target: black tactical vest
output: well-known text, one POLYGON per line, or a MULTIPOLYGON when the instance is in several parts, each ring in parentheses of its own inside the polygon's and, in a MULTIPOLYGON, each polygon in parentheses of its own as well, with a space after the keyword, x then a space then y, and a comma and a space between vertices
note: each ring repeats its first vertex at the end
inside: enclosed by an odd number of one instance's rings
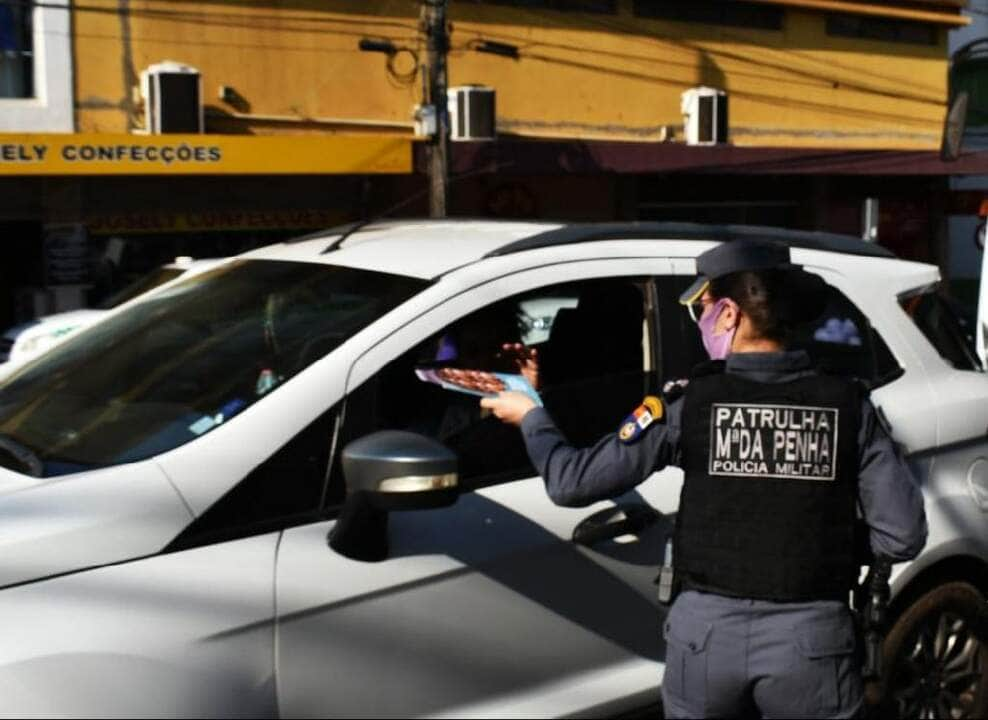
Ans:
POLYGON ((855 382, 835 376, 817 375, 782 383, 761 383, 723 372, 693 378, 686 391, 683 410, 682 454, 685 476, 674 540, 674 566, 683 586, 739 597, 787 601, 827 599, 846 600, 860 569, 855 556, 855 527, 859 455, 857 442, 862 394, 855 382))

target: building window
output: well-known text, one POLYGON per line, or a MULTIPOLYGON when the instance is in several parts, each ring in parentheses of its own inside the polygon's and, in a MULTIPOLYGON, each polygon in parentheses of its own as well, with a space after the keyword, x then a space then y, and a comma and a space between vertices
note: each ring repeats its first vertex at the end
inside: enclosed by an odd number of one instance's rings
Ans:
POLYGON ((466 1, 476 4, 484 4, 530 8, 605 14, 617 14, 617 0, 460 0, 461 2, 466 1))
POLYGON ((0 132, 73 132, 74 126, 72 67, 72 36, 70 18, 70 0, 46 0, 42 2, 28 2, 24 0, 0 0, 0 132))
POLYGON ((826 33, 833 36, 925 45, 938 45, 940 36, 939 28, 932 24, 910 21, 845 14, 828 14, 826 20, 826 33))
POLYGON ((15 0, 0 0, 0 97, 13 98, 22 98, 33 97, 34 93, 33 83, 32 20, 33 5, 15 0))
POLYGON ((634 0, 634 14, 641 17, 656 18, 678 21, 774 30, 781 30, 783 26, 784 12, 782 8, 753 3, 739 2, 722 2, 714 0, 634 0))

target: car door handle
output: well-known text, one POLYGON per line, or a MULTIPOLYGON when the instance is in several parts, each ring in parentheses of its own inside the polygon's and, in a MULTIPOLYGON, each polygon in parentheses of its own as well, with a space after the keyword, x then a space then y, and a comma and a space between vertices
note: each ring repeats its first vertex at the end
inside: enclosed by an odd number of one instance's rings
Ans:
POLYGON ((615 506, 596 513, 582 520, 574 530, 572 538, 574 542, 589 547, 604 540, 610 540, 625 535, 637 535, 654 523, 661 517, 660 513, 649 506, 642 504, 622 503, 615 506))

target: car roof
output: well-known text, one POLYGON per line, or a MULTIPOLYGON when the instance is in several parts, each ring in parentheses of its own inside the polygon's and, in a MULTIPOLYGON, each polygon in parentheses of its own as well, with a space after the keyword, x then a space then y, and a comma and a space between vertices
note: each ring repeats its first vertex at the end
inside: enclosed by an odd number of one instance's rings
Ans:
POLYGON ((724 242, 742 239, 761 239, 779 242, 792 247, 829 251, 855 255, 894 258, 894 253, 883 247, 856 237, 824 232, 794 230, 764 226, 709 224, 678 222, 642 222, 589 223, 571 224, 511 243, 491 252, 488 256, 499 256, 531 249, 603 240, 626 239, 666 239, 719 241, 724 242))
POLYGON ((447 220, 395 220, 362 225, 345 225, 253 251, 243 256, 250 258, 303 261, 342 265, 432 280, 453 270, 488 258, 514 254, 530 250, 607 240, 730 241, 742 238, 763 238, 781 242, 791 247, 825 251, 870 258, 897 259, 887 248, 847 235, 756 226, 657 222, 570 223, 451 219, 447 220))
POLYGON ((361 227, 351 234, 352 225, 343 226, 246 253, 244 257, 265 259, 321 262, 428 279, 434 278, 451 270, 480 260, 489 253, 511 243, 563 226, 557 223, 518 222, 481 220, 404 220, 380 222, 361 227))

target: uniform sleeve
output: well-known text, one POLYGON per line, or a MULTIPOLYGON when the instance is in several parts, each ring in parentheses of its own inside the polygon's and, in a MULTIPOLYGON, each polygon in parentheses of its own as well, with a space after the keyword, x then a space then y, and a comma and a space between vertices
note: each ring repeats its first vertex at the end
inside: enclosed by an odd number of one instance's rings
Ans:
POLYGON ((869 538, 872 551, 877 555, 884 555, 897 562, 909 560, 917 556, 925 544, 927 537, 927 526, 922 494, 918 482, 899 451, 878 419, 877 414, 870 401, 865 400, 862 407, 862 421, 859 436, 860 459, 859 482, 859 496, 865 521, 869 528, 869 538))
POLYGON ((549 497, 557 505, 579 507, 620 494, 640 484, 654 472, 679 461, 680 420, 682 403, 681 398, 667 406, 664 421, 653 423, 633 443, 627 444, 620 441, 615 433, 608 434, 591 447, 577 449, 568 443, 544 408, 533 409, 524 418, 521 429, 530 459, 544 480, 549 497))

